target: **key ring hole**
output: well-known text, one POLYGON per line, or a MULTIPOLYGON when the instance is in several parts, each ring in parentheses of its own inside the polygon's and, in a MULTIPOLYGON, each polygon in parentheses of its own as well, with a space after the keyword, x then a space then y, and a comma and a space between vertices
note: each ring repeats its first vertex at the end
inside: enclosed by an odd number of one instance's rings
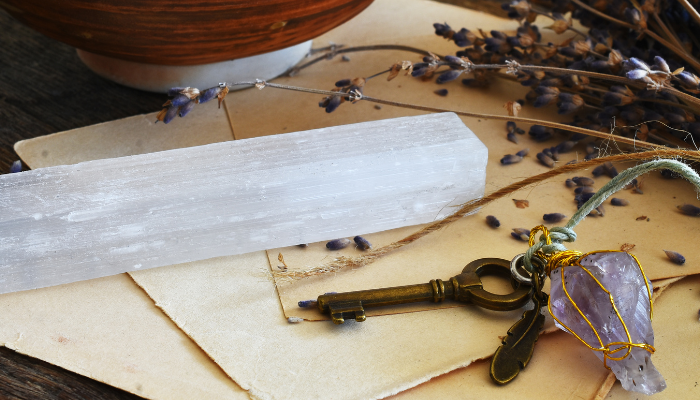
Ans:
MULTIPOLYGON (((510 268, 511 274, 514 279, 521 284, 531 286, 532 284, 532 279, 531 274, 524 269, 524 264, 523 264, 525 253, 521 253, 514 257, 510 264, 510 268)), ((536 256, 532 256, 532 261, 540 270, 544 271, 546 265, 544 260, 536 256)))

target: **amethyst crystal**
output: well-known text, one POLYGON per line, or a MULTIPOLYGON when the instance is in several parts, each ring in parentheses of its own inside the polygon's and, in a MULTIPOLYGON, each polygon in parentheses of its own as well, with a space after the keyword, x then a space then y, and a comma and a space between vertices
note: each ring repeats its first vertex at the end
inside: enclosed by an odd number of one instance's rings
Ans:
MULTIPOLYGON (((552 270, 550 302, 552 314, 583 339, 591 347, 598 348, 609 346, 611 351, 623 346, 609 344, 616 342, 630 343, 621 322, 610 303, 610 297, 583 269, 576 266, 568 266, 552 270), (564 275, 567 290, 572 299, 598 332, 602 345, 593 331, 566 296, 562 288, 562 270, 564 275)), ((618 310, 628 329, 632 343, 654 345, 654 336, 650 318, 650 302, 645 280, 635 259, 625 252, 601 252, 587 255, 580 262, 611 294, 618 310)), ((609 358, 619 358, 626 354, 627 348, 608 355, 607 365, 621 382, 624 389, 650 395, 666 389, 666 382, 650 360, 651 353, 644 348, 632 347, 629 355, 622 360, 616 361, 609 358)), ((594 352, 602 361, 605 354, 601 351, 594 352)), ((558 328, 565 330, 561 325, 557 323, 558 328)))

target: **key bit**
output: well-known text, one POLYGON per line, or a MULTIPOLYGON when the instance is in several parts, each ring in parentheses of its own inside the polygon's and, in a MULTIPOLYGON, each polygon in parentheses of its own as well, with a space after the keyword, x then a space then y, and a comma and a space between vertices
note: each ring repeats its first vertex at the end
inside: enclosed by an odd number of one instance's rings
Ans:
POLYGON ((334 324, 342 324, 347 319, 354 319, 359 322, 366 321, 365 308, 384 306, 426 301, 441 302, 446 299, 450 299, 473 304, 492 310, 511 310, 519 308, 528 302, 531 296, 531 288, 512 279, 510 269, 510 261, 496 258, 486 258, 472 261, 463 269, 462 273, 444 281, 440 279, 432 280, 428 283, 423 284, 322 295, 317 298, 317 306, 321 312, 330 314, 334 324), (498 275, 509 279, 515 292, 506 295, 500 295, 491 293, 482 288, 481 276, 498 275))

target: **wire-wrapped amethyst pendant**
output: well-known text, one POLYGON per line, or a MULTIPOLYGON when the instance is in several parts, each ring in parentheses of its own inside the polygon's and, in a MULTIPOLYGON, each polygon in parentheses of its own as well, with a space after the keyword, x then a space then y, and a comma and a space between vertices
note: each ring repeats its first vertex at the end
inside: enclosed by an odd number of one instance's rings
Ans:
POLYGON ((564 265, 551 271, 551 288, 549 309, 559 328, 571 333, 591 348, 620 381, 624 389, 650 395, 666 389, 665 381, 649 359, 654 351, 654 337, 651 320, 653 310, 651 301, 652 285, 645 276, 638 260, 628 253, 615 251, 603 251, 584 254, 572 265, 564 265))

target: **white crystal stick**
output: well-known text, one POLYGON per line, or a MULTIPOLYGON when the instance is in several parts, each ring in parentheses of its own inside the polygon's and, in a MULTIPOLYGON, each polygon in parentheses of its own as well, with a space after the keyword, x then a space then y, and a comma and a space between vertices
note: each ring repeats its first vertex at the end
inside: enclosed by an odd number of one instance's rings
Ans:
MULTIPOLYGON (((630 255, 624 252, 600 252, 587 255, 579 262, 611 293, 605 293, 590 275, 577 266, 568 266, 556 269, 551 272, 550 304, 553 315, 579 336, 590 346, 596 348, 607 346, 611 343, 632 343, 654 345, 654 334, 651 324, 649 291, 651 291, 651 282, 647 283, 636 260, 630 255), (598 333, 601 341, 565 295, 562 285, 562 272, 567 291, 573 300, 598 333), (625 324, 630 335, 629 340, 621 322, 610 300, 612 294, 618 312, 625 324)), ((619 379, 624 389, 643 393, 649 395, 659 392, 666 388, 666 382, 651 361, 651 355, 645 348, 631 347, 630 355, 621 360, 607 360, 607 364, 619 379)), ((610 354, 610 357, 619 358, 626 354, 626 349, 610 354)), ((602 360, 604 356, 603 351, 595 351, 596 355, 602 360)), ((624 346, 619 345, 609 345, 611 351, 624 346)), ((565 330, 563 326, 557 323, 558 327, 565 330)))
POLYGON ((129 271, 356 235, 430 222, 454 211, 449 207, 484 195, 487 149, 455 114, 445 113, 378 121, 213 144, 204 146, 48 168, 0 176, 0 293, 31 289, 111 275, 129 271))

